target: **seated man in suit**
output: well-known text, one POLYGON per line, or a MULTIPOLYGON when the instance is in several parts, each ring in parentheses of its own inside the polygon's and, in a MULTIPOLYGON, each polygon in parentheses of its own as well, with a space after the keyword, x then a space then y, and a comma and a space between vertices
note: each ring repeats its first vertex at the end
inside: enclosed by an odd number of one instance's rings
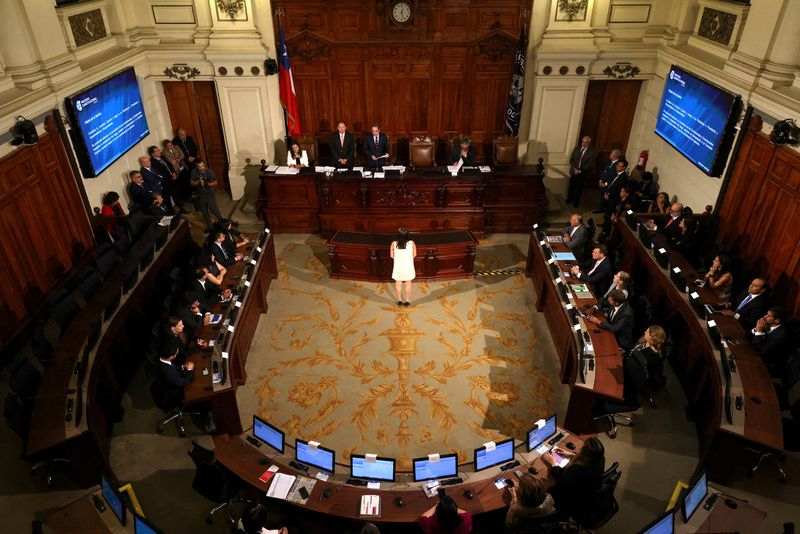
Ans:
POLYGON ((189 338, 194 338, 196 334, 201 328, 210 324, 211 317, 211 313, 207 312, 204 313, 200 303, 200 299, 196 293, 190 292, 186 292, 183 296, 181 305, 176 311, 176 313, 183 323, 186 334, 189 338))
POLYGON ((684 206, 680 203, 676 203, 671 204, 669 216, 665 219, 663 219, 661 226, 663 233, 672 241, 679 239, 683 229, 680 228, 680 221, 685 217, 684 206))
MULTIPOLYGON (((219 287, 207 280, 207 271, 205 267, 199 267, 194 270, 193 279, 188 288, 188 291, 194 293, 200 302, 201 308, 204 310, 208 309, 209 305, 224 299, 224 294, 222 294, 219 287)), ((231 289, 226 289, 227 293, 230 294, 231 289)))
POLYGON ((751 343, 753 347, 762 357, 767 365, 781 372, 784 366, 792 348, 791 334, 786 325, 788 318, 788 311, 783 306, 776 306, 768 309, 766 315, 757 321, 752 333, 751 343))
POLYGON ((471 143, 471 139, 467 137, 462 138, 459 146, 455 147, 451 155, 451 164, 455 165, 461 161, 463 166, 474 166, 475 154, 475 150, 471 143))
POLYGON ((341 120, 337 125, 337 131, 332 134, 330 138, 330 145, 334 166, 342 168, 347 167, 351 167, 355 164, 356 148, 356 144, 354 136, 350 133, 346 131, 346 124, 341 120))
POLYGON ((583 224, 583 218, 581 214, 576 212, 571 215, 569 226, 562 230, 562 236, 565 245, 570 248, 578 263, 583 263, 586 258, 586 249, 589 244, 589 234, 588 230, 583 224))
POLYGON ((380 132, 380 127, 376 124, 371 127, 371 135, 364 138, 363 143, 363 149, 366 159, 366 165, 369 167, 381 168, 388 164, 389 146, 389 141, 387 136, 380 132))
POLYGON ((192 383, 194 379, 193 369, 195 365, 191 362, 179 365, 174 361, 178 355, 179 350, 176 348, 161 357, 158 372, 161 378, 168 384, 177 388, 182 388, 192 383))
POLYGON ((152 203, 143 211, 148 215, 160 218, 166 216, 174 214, 164 203, 164 199, 162 195, 157 193, 152 193, 152 203))
POLYGON ((730 309, 722 310, 723 315, 735 317, 746 330, 750 331, 754 329, 758 320, 765 315, 769 306, 767 295, 768 284, 763 278, 756 278, 751 281, 748 287, 739 297, 728 304, 730 309))
POLYGON ((240 252, 232 253, 228 250, 224 243, 226 239, 226 233, 216 230, 212 233, 213 239, 211 246, 211 252, 214 256, 217 262, 227 267, 242 259, 244 257, 240 252))
POLYGON ((632 307, 626 303, 625 295, 622 291, 616 290, 612 290, 609 294, 607 299, 610 306, 607 316, 607 320, 604 321, 591 315, 588 320, 598 325, 603 329, 612 331, 615 335, 618 345, 625 350, 630 349, 633 345, 634 313, 632 307))
POLYGON ((612 282, 615 271, 610 259, 607 257, 608 251, 604 245, 598 245, 592 250, 591 257, 591 261, 586 263, 583 267, 573 266, 571 272, 573 276, 589 284, 595 296, 602 296, 606 291, 612 282))

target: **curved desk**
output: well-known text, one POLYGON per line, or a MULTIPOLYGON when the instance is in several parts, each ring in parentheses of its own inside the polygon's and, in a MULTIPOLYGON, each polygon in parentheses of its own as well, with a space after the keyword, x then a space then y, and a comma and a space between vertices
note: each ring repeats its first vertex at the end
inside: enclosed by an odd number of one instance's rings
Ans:
MULTIPOLYGON (((348 476, 340 471, 350 471, 346 466, 336 465, 337 472, 325 482, 317 480, 306 504, 301 505, 286 501, 290 506, 347 519, 363 521, 409 523, 416 522, 419 516, 437 502, 433 498, 428 498, 421 489, 425 482, 413 482, 412 473, 398 473, 397 479, 406 477, 409 482, 381 483, 391 488, 378 490, 344 484, 348 476), (361 495, 381 495, 381 517, 363 517, 358 514, 361 495), (323 491, 329 487, 334 491, 328 498, 323 497, 323 491), (403 505, 398 507, 395 498, 402 495, 403 505)), ((524 453, 517 451, 515 457, 522 465, 503 473, 497 466, 475 473, 470 466, 458 472, 466 481, 461 484, 444 487, 460 508, 476 515, 505 507, 510 503, 509 491, 497 489, 493 481, 500 477, 515 479, 513 472, 516 468, 523 471, 533 465, 538 471, 537 477, 542 479, 548 488, 555 484, 546 466, 535 451, 524 453), (465 498, 465 490, 471 490, 474 495, 472 499, 465 498)), ((243 480, 258 494, 263 495, 270 485, 260 482, 259 477, 269 466, 260 464, 265 458, 270 457, 271 463, 279 467, 279 472, 293 475, 312 476, 287 466, 292 457, 265 454, 275 452, 266 445, 256 448, 244 439, 245 435, 237 436, 222 435, 214 437, 216 460, 243 480)), ((576 445, 575 452, 579 452, 584 443, 581 439, 560 428, 565 435, 557 444, 563 448, 568 440, 576 445)), ((287 444, 286 450, 290 452, 294 448, 287 444)))

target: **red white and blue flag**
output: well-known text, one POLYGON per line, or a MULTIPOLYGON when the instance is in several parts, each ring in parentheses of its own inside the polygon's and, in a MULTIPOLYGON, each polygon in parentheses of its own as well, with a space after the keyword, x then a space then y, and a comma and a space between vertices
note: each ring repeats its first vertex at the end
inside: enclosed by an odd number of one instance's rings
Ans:
POLYGON ((279 72, 280 100, 285 112, 286 126, 287 135, 296 137, 301 135, 300 122, 298 108, 298 101, 293 79, 291 67, 282 24, 280 24, 279 63, 279 72))

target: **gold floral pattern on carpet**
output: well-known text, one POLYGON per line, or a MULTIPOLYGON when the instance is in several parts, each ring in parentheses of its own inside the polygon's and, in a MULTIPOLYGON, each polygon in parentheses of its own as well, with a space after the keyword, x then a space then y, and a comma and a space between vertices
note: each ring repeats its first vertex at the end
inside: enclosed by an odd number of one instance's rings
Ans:
MULTIPOLYGON (((533 327, 530 285, 524 275, 457 281, 414 284, 411 308, 394 306, 394 285, 328 280, 323 241, 313 237, 294 242, 291 236, 278 236, 279 276, 269 293, 269 312, 261 320, 248 365, 257 404, 255 412, 283 430, 291 444, 295 437, 315 440, 337 452, 337 463, 347 463, 352 453, 372 453, 397 458, 399 471, 411 470, 411 459, 433 453, 458 452, 460 463, 472 461, 472 449, 489 440, 499 440, 511 436, 521 439, 536 419, 549 414, 553 391, 549 376, 554 376, 553 362, 543 363, 537 356, 537 334, 533 327)), ((479 258, 481 266, 514 267, 525 258, 508 243, 494 243, 488 247, 496 256, 479 258)))

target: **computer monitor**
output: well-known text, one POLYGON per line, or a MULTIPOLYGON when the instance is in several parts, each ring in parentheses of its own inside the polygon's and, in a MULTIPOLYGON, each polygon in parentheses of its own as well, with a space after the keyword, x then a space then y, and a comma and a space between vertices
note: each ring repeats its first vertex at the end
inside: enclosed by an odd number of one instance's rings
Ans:
POLYGON ((457 461, 457 454, 454 453, 440 456, 439 461, 431 462, 428 457, 418 458, 412 460, 414 481, 417 482, 427 480, 454 477, 457 475, 458 468, 457 461))
POLYGON ((281 454, 284 452, 284 432, 262 419, 255 414, 253 417, 253 432, 254 436, 274 449, 281 454))
POLYGON ((706 471, 702 471, 693 485, 690 486, 684 495, 681 504, 681 510, 684 523, 688 522, 693 514, 706 497, 708 491, 706 471))
POLYGON ((134 515, 134 530, 135 534, 162 534, 162 531, 155 527, 154 525, 138 515, 134 515))
POLYGON ((319 469, 333 473, 335 460, 335 451, 319 446, 315 449, 311 448, 306 440, 296 439, 296 461, 310 465, 319 469))
POLYGON ((514 438, 509 439, 496 443, 496 448, 492 451, 487 451, 485 447, 476 448, 474 451, 474 457, 475 471, 479 471, 503 463, 513 460, 514 456, 514 438))
POLYGON ((103 498, 119 521, 121 525, 125 525, 126 513, 126 509, 121 497, 117 489, 113 487, 105 475, 101 475, 101 491, 103 498))
POLYGON ((395 482, 395 459, 380 457, 376 457, 374 461, 368 460, 365 455, 360 455, 352 454, 350 464, 352 478, 365 479, 375 481, 384 481, 395 482))
POLYGON ((674 530, 674 510, 669 510, 657 518, 638 533, 639 534, 673 534, 674 530))
POLYGON ((537 448, 551 437, 557 433, 557 419, 555 413, 545 421, 544 425, 541 429, 536 425, 527 432, 527 449, 529 452, 537 448))

